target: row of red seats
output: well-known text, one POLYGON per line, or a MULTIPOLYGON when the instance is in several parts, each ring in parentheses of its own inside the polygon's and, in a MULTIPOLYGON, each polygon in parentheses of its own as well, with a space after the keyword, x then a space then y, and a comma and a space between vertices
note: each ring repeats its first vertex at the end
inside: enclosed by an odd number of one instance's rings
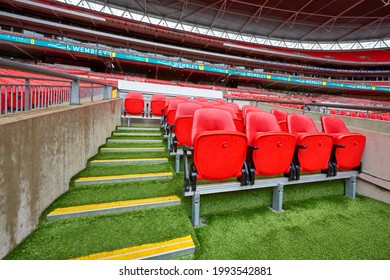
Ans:
POLYGON ((368 112, 368 114, 365 112, 361 111, 357 112, 353 110, 348 111, 342 109, 338 111, 339 110, 334 109, 330 109, 330 114, 334 115, 338 115, 354 117, 359 118, 367 118, 375 120, 379 120, 390 121, 390 115, 386 114, 379 114, 371 112, 368 112))
MULTIPOLYGON (((151 104, 152 110, 158 110, 163 117, 166 131, 170 136, 170 147, 173 152, 182 145, 184 151, 193 151, 193 164, 190 172, 185 167, 186 189, 191 185, 196 188, 196 181, 201 179, 210 180, 222 180, 233 177, 238 177, 243 185, 254 183, 255 175, 276 176, 284 173, 291 180, 299 180, 301 172, 326 172, 328 176, 335 176, 338 170, 361 169, 360 161, 364 148, 366 139, 363 135, 349 132, 342 120, 333 116, 322 116, 322 122, 323 132, 318 132, 313 120, 308 116, 297 114, 288 114, 285 110, 276 109, 272 110, 272 114, 250 105, 244 105, 241 110, 236 103, 226 103, 220 100, 210 102, 203 98, 191 99, 181 96, 174 98, 168 98, 153 106, 153 97, 151 104)), ((143 104, 138 110, 143 110, 143 104)))
MULTIPOLYGON (((273 176, 283 174, 291 180, 299 180, 301 172, 323 172, 330 176, 337 176, 337 170, 361 169, 361 159, 366 140, 365 136, 357 133, 350 133, 341 119, 331 116, 323 116, 322 121, 323 132, 318 132, 313 120, 308 116, 297 114, 287 115, 287 122, 288 132, 282 131, 275 116, 269 113, 254 110, 246 113, 246 126, 245 133, 238 131, 229 112, 215 108, 199 108, 194 111, 193 121, 190 134, 186 131, 186 135, 191 135, 187 143, 182 142, 185 160, 185 178, 184 191, 195 190, 197 180, 206 180, 217 181, 237 177, 242 185, 254 184, 256 175, 273 176), (192 169, 188 172, 187 151, 192 151, 192 169)), ((177 136, 181 135, 180 127, 175 127, 177 136)))

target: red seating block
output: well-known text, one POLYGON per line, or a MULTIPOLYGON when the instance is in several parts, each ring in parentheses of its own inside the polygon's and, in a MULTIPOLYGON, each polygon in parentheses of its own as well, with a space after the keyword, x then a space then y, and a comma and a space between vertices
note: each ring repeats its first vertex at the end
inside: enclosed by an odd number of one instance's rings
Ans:
POLYGON ((347 170, 356 169, 361 171, 361 160, 365 145, 366 141, 366 137, 364 135, 357 133, 351 133, 346 126, 342 119, 338 118, 334 116, 323 116, 321 119, 322 127, 324 132, 330 134, 333 138, 333 144, 332 159, 336 164, 337 168, 341 170, 347 170))

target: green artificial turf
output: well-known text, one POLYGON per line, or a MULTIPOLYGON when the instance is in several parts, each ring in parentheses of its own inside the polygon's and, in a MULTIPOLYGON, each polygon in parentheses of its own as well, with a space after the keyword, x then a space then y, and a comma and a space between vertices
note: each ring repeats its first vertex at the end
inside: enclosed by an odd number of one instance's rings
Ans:
POLYGON ((279 259, 283 260, 298 259, 302 260, 313 259, 326 260, 353 259, 390 259, 390 209, 389 205, 363 197, 359 197, 354 200, 341 196, 329 196, 320 198, 289 202, 285 204, 287 210, 281 213, 276 213, 264 208, 254 208, 239 212, 208 215, 206 219, 208 224, 195 230, 201 246, 197 251, 197 259, 279 259))
POLYGON ((158 163, 154 164, 134 165, 131 164, 127 165, 109 165, 89 166, 83 170, 73 177, 74 180, 81 177, 104 176, 116 175, 135 174, 153 173, 166 172, 173 172, 172 166, 168 163, 158 163))
POLYGON ((90 254, 97 253, 130 247, 150 243, 161 242, 189 235, 193 235, 193 230, 188 220, 185 216, 180 206, 169 206, 171 207, 142 210, 126 213, 117 214, 57 221, 43 224, 13 251, 4 259, 38 259, 49 260, 53 259, 58 260, 75 258, 90 254))
POLYGON ((166 158, 168 157, 167 152, 138 152, 140 153, 125 152, 119 153, 121 152, 112 152, 108 153, 101 153, 94 156, 89 160, 99 160, 120 159, 130 159, 149 158, 166 158))

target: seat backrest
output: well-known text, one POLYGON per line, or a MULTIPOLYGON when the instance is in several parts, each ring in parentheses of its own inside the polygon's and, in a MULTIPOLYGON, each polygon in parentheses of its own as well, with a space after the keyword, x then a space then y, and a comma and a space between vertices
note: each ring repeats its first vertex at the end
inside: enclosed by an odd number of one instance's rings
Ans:
POLYGON ((207 131, 225 130, 226 131, 237 131, 232 117, 230 113, 226 111, 220 109, 212 108, 202 108, 195 111, 194 115, 191 139, 194 140, 195 136, 199 133, 207 131))
POLYGON ((296 114, 289 114, 287 117, 287 124, 288 132, 289 132, 297 136, 302 134, 309 133, 317 133, 318 131, 314 122, 310 117, 306 115, 296 114))
POLYGON ((344 122, 342 119, 335 116, 331 116, 327 115, 321 117, 322 131, 329 134, 347 134, 350 132, 349 131, 344 122))
POLYGON ((195 149, 193 153, 193 161, 197 171, 197 178, 208 180, 222 180, 234 177, 239 177, 242 173, 242 168, 246 157, 247 141, 245 134, 237 132, 232 118, 230 112, 215 108, 202 108, 195 111, 194 116, 192 130, 192 145, 195 149))
POLYGON ((207 101, 200 101, 199 104, 204 108, 210 108, 214 107, 214 104, 211 103, 207 101))
POLYGON ((237 113, 240 109, 240 108, 238 104, 236 103, 227 103, 224 105, 233 107, 236 111, 237 113))
POLYGON ((202 97, 198 97, 194 99, 200 102, 208 102, 208 100, 206 98, 202 97))
POLYGON ((213 107, 216 108, 221 109, 227 111, 231 114, 233 118, 236 118, 237 116, 236 111, 233 107, 224 105, 217 105, 213 107))
POLYGON ((361 118, 366 118, 367 117, 366 113, 361 111, 361 112, 358 113, 358 116, 361 118))
POLYGON ((170 101, 168 106, 167 113, 167 117, 166 119, 167 123, 171 125, 174 124, 175 119, 176 115, 176 111, 178 104, 183 103, 187 103, 187 101, 178 99, 173 99, 175 100, 170 101))
POLYGON ((216 99, 212 101, 219 103, 220 104, 226 104, 225 100, 221 99, 216 99))
POLYGON ((144 98, 142 93, 140 92, 128 92, 126 96, 124 104, 126 113, 131 114, 142 114, 142 113, 144 109, 144 98))
POLYGON ((192 127, 193 121, 193 116, 196 110, 202 108, 201 105, 194 103, 179 103, 176 110, 175 125, 175 134, 178 142, 178 146, 184 145, 191 146, 192 127))
POLYGON ((151 111, 153 115, 160 116, 162 115, 162 111, 164 108, 167 97, 163 94, 155 94, 152 96, 151 103, 151 111))
POLYGON ((357 117, 357 115, 356 111, 352 111, 354 110, 350 111, 350 116, 355 117, 357 117))
POLYGON ((188 101, 188 97, 186 96, 179 96, 181 95, 177 96, 174 98, 180 100, 188 101))
POLYGON ((279 122, 280 121, 286 121, 286 120, 288 113, 286 110, 280 109, 273 109, 271 110, 271 114, 273 114, 279 122))
POLYGON ((248 139, 248 143, 251 143, 253 138, 257 132, 278 132, 282 131, 275 116, 269 113, 265 112, 250 112, 247 114, 246 125, 246 129, 245 131, 248 139))

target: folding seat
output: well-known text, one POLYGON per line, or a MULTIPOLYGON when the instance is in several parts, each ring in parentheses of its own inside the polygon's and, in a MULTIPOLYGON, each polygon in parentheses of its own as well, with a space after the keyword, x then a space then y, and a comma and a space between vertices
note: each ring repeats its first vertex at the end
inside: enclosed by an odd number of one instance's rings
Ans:
POLYGON ((358 116, 361 118, 367 118, 367 117, 366 113, 361 111, 361 112, 358 113, 358 116))
POLYGON ((174 123, 175 138, 172 142, 171 148, 171 152, 176 152, 178 146, 186 145, 191 147, 191 139, 192 129, 193 117, 195 110, 203 107, 199 104, 193 103, 188 102, 186 103, 179 103, 177 106, 175 118, 174 123))
POLYGON ((297 114, 289 114, 287 117, 287 125, 289 132, 295 135, 297 140, 294 158, 294 162, 297 170, 297 175, 296 179, 299 179, 300 171, 305 172, 315 172, 320 171, 325 173, 329 176, 336 176, 336 169, 334 165, 330 160, 333 144, 332 136, 328 134, 318 131, 313 120, 309 116, 297 114))
POLYGON ((208 102, 200 101, 199 104, 204 108, 210 108, 214 107, 214 103, 213 105, 212 103, 207 101, 208 102))
POLYGON ((183 96, 179 95, 180 96, 176 96, 175 99, 181 100, 188 101, 188 97, 187 96, 183 96))
POLYGON ((208 102, 208 100, 206 98, 202 97, 198 97, 194 99, 200 102, 208 102))
POLYGON ((238 118, 237 115, 237 114, 234 108, 225 104, 223 105, 218 105, 214 106, 214 108, 218 108, 229 112, 232 116, 236 127, 236 130, 240 132, 243 132, 244 128, 243 120, 238 118))
POLYGON ((250 162, 250 166, 251 170, 255 170, 255 175, 275 176, 273 175, 285 174, 291 180, 295 180, 296 174, 295 165, 292 163, 296 145, 296 137, 292 134, 282 131, 276 117, 272 114, 265 112, 251 112, 247 113, 246 132, 249 144, 247 161, 250 162))
POLYGON ((337 114, 337 110, 335 109, 330 109, 330 114, 337 114))
POLYGON ((282 131, 288 132, 287 125, 287 117, 288 113, 286 110, 278 109, 272 109, 271 112, 276 118, 282 131))
POLYGON ((161 116, 163 115, 163 111, 167 97, 163 94, 154 94, 152 97, 151 102, 151 106, 150 104, 151 109, 150 118, 152 115, 157 116, 161 116))
POLYGON ((144 116, 145 112, 144 111, 144 98, 142 93, 140 92, 129 92, 126 97, 124 106, 125 108, 124 115, 128 114, 133 115, 140 115, 144 116))
POLYGON ((340 115, 347 116, 348 114, 347 115, 347 111, 343 110, 340 110, 339 113, 340 115))
POLYGON ((246 115, 250 112, 256 111, 261 112, 263 112, 263 110, 259 108, 255 107, 251 105, 243 105, 242 108, 242 113, 244 126, 244 130, 245 130, 246 124, 246 115))
POLYGON ((361 171, 361 159, 364 149, 366 141, 366 137, 359 133, 351 133, 346 126, 343 120, 337 117, 333 116, 322 116, 321 121, 323 132, 331 135, 333 139, 332 161, 336 163, 336 167, 340 170, 357 170, 361 171))
POLYGON ((178 104, 183 103, 188 103, 188 102, 182 99, 175 99, 171 101, 170 101, 168 106, 166 118, 166 133, 168 136, 168 149, 170 149, 173 138, 174 128, 174 124, 176 113, 177 108, 178 104))
POLYGON ((225 100, 221 99, 217 99, 213 100, 213 101, 223 105, 224 104, 226 104, 225 100))
POLYGON ((241 132, 237 132, 232 118, 230 112, 215 108, 202 108, 196 110, 194 114, 191 138, 191 147, 183 146, 184 154, 184 170, 185 174, 184 191, 189 191, 190 187, 196 191, 196 184, 197 180, 206 180, 217 181, 237 177, 243 186, 249 184, 248 177, 248 169, 245 161, 247 146, 247 139, 245 134, 241 132), (188 172, 187 152, 192 151, 192 164, 190 172, 188 172))
POLYGON ((350 114, 348 114, 352 117, 357 117, 358 116, 356 112, 357 111, 350 111, 350 114))

